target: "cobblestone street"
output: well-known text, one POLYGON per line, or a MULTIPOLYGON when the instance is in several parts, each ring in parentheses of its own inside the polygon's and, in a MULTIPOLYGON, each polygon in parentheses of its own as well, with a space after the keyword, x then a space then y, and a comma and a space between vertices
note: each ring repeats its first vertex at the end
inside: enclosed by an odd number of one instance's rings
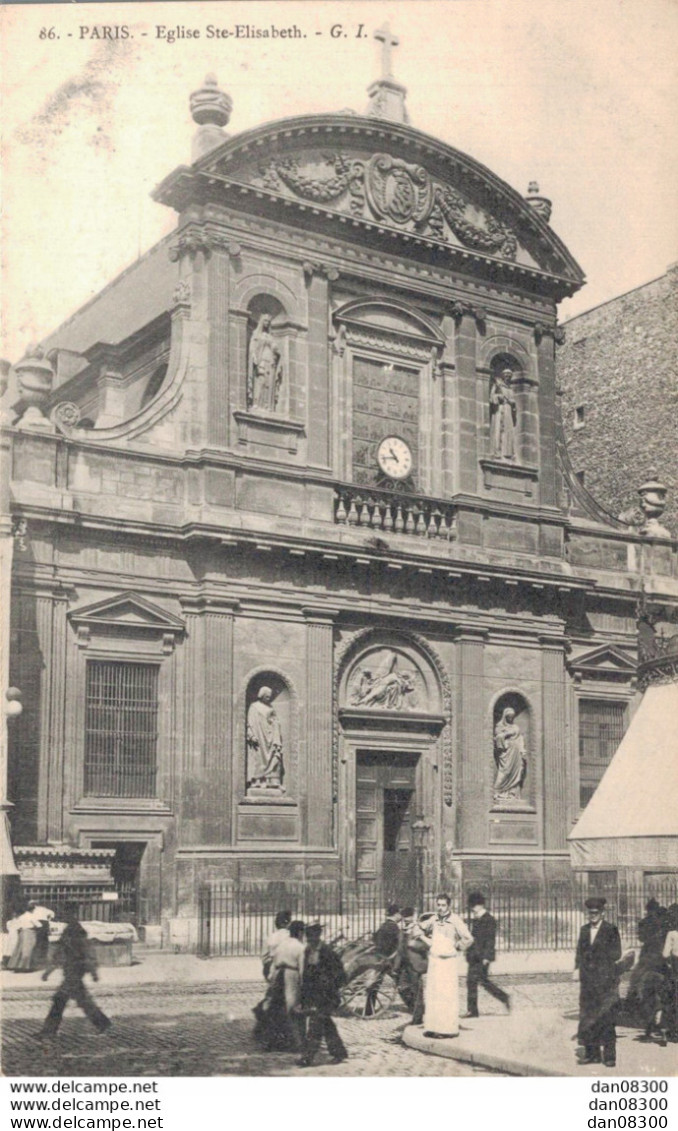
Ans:
MULTIPOLYGON (((393 1008, 384 1017, 366 1021, 340 1017, 337 1022, 351 1057, 345 1065, 329 1066, 324 1051, 312 1070, 297 1069, 294 1054, 261 1052, 252 1038, 252 1008, 262 994, 261 983, 226 984, 217 982, 188 987, 174 984, 107 990, 103 981, 93 987, 95 999, 115 1023, 108 1033, 99 1036, 71 1002, 56 1040, 44 1043, 35 1040, 55 986, 5 992, 3 1014, 3 1068, 5 1075, 37 1075, 105 1076, 136 1075, 209 1076, 214 1075, 261 1076, 436 1076, 489 1075, 486 1071, 405 1048, 400 1041, 400 1033, 410 1018, 401 1006, 393 1008)), ((521 1010, 547 1005, 573 1007, 576 996, 572 987, 560 984, 530 983, 514 988, 514 1008, 521 1010)), ((486 1002, 486 1012, 501 1012, 494 1002, 486 1002)))

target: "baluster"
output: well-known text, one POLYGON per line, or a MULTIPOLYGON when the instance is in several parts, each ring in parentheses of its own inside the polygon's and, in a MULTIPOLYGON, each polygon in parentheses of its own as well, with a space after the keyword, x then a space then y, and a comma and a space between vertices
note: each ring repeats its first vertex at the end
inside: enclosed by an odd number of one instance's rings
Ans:
POLYGON ((396 510, 395 527, 395 533, 402 533, 405 528, 405 523, 403 517, 403 512, 402 507, 399 503, 396 510))
POLYGON ((441 517, 441 512, 436 508, 432 508, 430 512, 427 533, 428 538, 436 538, 438 535, 438 523, 441 517))
POLYGON ((370 522, 370 515, 368 503, 368 500, 364 500, 360 498, 357 500, 359 512, 359 526, 369 526, 370 522))
POLYGON ((438 538, 445 540, 448 538, 449 532, 448 517, 448 513, 446 510, 440 513, 440 521, 438 531, 438 538))
POLYGON ((358 524, 358 513, 356 507, 356 499, 354 496, 350 496, 349 509, 347 517, 347 524, 354 526, 358 524))
POLYGON ((455 541, 457 537, 457 524, 456 513, 452 511, 449 525, 448 540, 451 541, 455 541))
POLYGON ((339 493, 335 517, 335 521, 341 524, 345 524, 347 520, 347 512, 343 495, 339 493))
POLYGON ((383 527, 384 531, 392 531, 394 525, 392 513, 392 508, 390 504, 386 503, 384 506, 384 514, 383 527))
POLYGON ((375 529, 381 529, 382 523, 382 505, 383 505, 379 499, 371 499, 370 501, 373 506, 373 509, 371 521, 371 526, 375 529))
POLYGON ((414 534, 415 530, 415 523, 412 506, 406 504, 406 514, 407 516, 405 524, 405 533, 410 534, 414 534))
POLYGON ((424 512, 423 508, 418 510, 418 516, 416 524, 416 534, 419 536, 426 536, 427 528, 424 516, 424 512))

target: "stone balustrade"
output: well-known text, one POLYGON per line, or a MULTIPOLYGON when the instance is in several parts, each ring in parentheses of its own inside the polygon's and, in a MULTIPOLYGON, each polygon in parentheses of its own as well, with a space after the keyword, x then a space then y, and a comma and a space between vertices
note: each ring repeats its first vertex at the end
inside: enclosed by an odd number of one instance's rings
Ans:
POLYGON ((447 541, 456 540, 456 508, 446 501, 416 496, 385 489, 342 486, 335 488, 335 522, 341 525, 364 528, 389 534, 402 534, 447 541))

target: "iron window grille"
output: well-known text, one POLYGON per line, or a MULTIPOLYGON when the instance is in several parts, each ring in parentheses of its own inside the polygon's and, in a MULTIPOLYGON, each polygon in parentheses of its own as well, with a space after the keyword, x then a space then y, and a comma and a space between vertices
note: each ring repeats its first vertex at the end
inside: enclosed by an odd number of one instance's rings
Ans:
POLYGON ((84 796, 137 797, 156 797, 157 757, 158 665, 91 660, 87 665, 84 774, 84 796))
POLYGON ((625 704, 602 700, 581 700, 579 704, 579 749, 580 771, 580 804, 582 809, 591 798, 623 737, 625 729, 625 704))

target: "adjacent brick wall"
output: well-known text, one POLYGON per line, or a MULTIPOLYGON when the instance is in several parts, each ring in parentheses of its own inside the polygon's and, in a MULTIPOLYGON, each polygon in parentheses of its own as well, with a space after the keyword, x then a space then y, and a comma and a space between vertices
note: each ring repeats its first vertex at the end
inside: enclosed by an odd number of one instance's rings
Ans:
POLYGON ((570 455, 575 469, 585 473, 585 485, 599 502, 615 514, 639 502, 635 491, 647 476, 648 469, 654 467, 669 488, 669 501, 662 521, 675 537, 678 533, 678 263, 662 277, 576 317, 566 323, 567 340, 557 354, 558 381, 563 390, 563 416, 570 455), (584 426, 575 427, 576 406, 584 406, 584 426))

